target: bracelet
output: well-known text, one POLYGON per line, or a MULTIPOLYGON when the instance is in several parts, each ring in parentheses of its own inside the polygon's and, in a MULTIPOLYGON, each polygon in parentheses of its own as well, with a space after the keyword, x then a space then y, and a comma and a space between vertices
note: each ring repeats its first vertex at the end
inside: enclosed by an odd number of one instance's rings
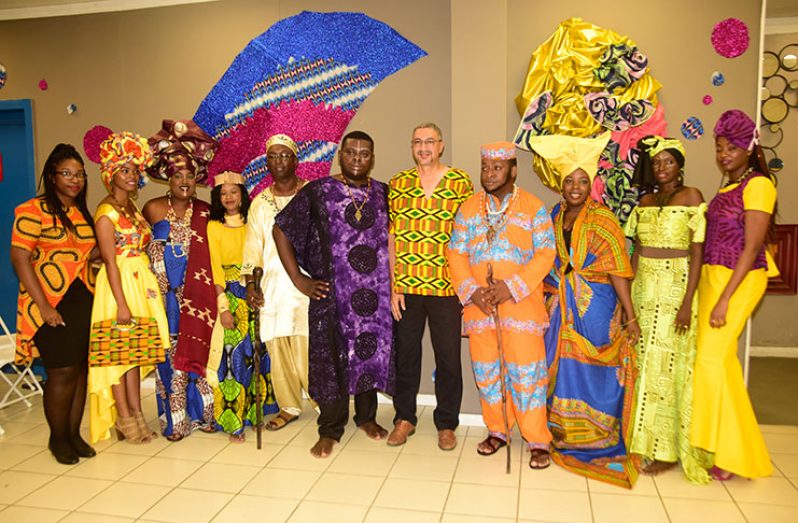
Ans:
POLYGON ((633 318, 620 326, 625 327, 629 325, 633 322, 637 321, 637 317, 633 317, 633 318))
POLYGON ((254 285, 255 283, 255 281, 254 280, 250 280, 246 282, 245 287, 246 288, 247 288, 251 285, 254 285))

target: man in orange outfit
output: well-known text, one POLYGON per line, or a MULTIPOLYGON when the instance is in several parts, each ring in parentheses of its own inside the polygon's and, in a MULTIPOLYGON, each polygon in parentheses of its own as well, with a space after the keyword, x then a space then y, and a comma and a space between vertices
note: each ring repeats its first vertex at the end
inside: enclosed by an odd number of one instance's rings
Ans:
POLYGON ((531 451, 530 468, 541 469, 549 465, 548 447, 552 437, 547 426, 546 391, 548 380, 543 333, 548 324, 548 317, 544 306, 542 281, 551 269, 555 256, 553 227, 547 210, 538 198, 515 185, 517 173, 514 143, 498 142, 481 147, 481 184, 484 190, 468 199, 458 211, 447 253, 454 287, 464 307, 464 331, 469 337, 472 364, 480 395, 483 417, 490 435, 476 447, 479 455, 491 455, 507 444, 502 412, 500 352, 496 329, 502 330, 508 424, 511 431, 516 422, 531 451), (492 270, 492 284, 488 281, 492 270))

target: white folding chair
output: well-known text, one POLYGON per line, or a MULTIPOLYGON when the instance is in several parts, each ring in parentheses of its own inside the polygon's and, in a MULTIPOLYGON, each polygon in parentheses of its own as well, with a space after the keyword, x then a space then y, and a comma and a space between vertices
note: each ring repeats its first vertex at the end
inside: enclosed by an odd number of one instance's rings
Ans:
POLYGON ((10 363, 11 373, 0 372, 0 377, 10 387, 0 400, 0 409, 21 401, 29 407, 33 406, 28 399, 38 395, 43 395, 43 390, 31 367, 32 362, 20 367, 14 364, 16 336, 11 334, 1 316, 0 325, 2 329, 0 336, 0 369, 10 363))

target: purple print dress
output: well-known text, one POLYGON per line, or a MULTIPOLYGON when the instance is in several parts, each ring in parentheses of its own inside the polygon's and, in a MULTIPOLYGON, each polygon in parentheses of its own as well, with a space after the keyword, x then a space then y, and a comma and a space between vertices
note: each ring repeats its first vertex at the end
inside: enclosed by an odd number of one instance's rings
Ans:
POLYGON ((390 284, 388 250, 387 184, 372 180, 369 188, 348 186, 331 176, 311 182, 304 186, 276 218, 276 224, 294 247, 299 265, 311 278, 330 282, 330 292, 326 299, 309 301, 309 391, 312 398, 320 404, 328 404, 351 394, 355 395, 375 389, 392 394, 394 385, 393 324, 390 308, 390 284))

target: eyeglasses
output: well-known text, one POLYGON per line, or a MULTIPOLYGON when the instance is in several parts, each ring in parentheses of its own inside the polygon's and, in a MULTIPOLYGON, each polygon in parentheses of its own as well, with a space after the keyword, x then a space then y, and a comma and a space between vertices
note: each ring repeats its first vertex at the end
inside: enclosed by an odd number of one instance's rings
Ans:
POLYGON ((275 153, 267 154, 267 160, 275 161, 275 160, 279 159, 285 161, 287 161, 295 156, 291 153, 284 152, 282 153, 275 153))
POLYGON ((437 143, 443 141, 440 139, 429 139, 423 140, 419 139, 415 139, 411 141, 411 145, 414 147, 419 147, 422 145, 429 147, 430 147, 437 143))
POLYGON ((56 174, 67 180, 77 181, 86 180, 88 175, 84 172, 76 172, 74 173, 68 170, 62 170, 60 171, 56 171, 56 174))

